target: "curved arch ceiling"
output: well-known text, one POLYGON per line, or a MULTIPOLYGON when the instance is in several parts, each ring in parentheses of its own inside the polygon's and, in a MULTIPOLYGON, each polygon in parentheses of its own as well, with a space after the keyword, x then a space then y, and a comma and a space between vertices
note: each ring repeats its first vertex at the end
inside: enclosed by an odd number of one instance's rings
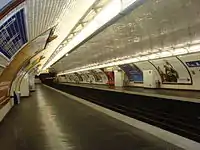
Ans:
POLYGON ((154 0, 149 0, 139 7, 135 9, 130 13, 120 19, 115 23, 108 27, 100 33, 95 36, 88 41, 81 45, 66 57, 64 57, 53 65, 52 67, 59 72, 65 71, 65 73, 70 72, 77 71, 86 68, 96 67, 110 62, 114 62, 117 60, 121 60, 129 58, 133 58, 132 62, 136 61, 134 58, 145 60, 151 55, 152 56, 159 53, 161 55, 176 55, 184 53, 193 52, 192 46, 200 43, 200 18, 199 14, 200 0, 154 0))
MULTIPOLYGON (((73 24, 72 28, 68 29, 66 29, 67 33, 62 40, 62 41, 56 48, 52 43, 50 47, 49 45, 50 50, 53 46, 54 48, 54 52, 47 61, 44 65, 43 68, 47 68, 59 59, 68 52, 75 46, 78 44, 88 36, 94 32, 99 26, 102 26, 104 20, 111 19, 112 17, 118 13, 120 9, 123 9, 120 4, 123 2, 121 1, 128 1, 126 0, 90 0, 92 1, 87 1, 87 7, 84 7, 85 3, 85 1, 81 1, 78 3, 82 5, 81 6, 79 12, 81 9, 82 14, 78 20, 77 19, 74 25, 73 20, 69 22, 73 23, 73 24), (103 8, 107 6, 108 5, 112 5, 113 8, 116 8, 114 9, 110 9, 110 11, 107 11, 108 16, 103 18, 105 19, 103 20, 96 20, 99 21, 92 24, 95 25, 95 28, 90 25, 96 18, 97 15, 101 12, 103 8)), ((61 31, 58 36, 59 36, 64 34, 61 31)), ((71 14, 75 14, 72 8, 71 13, 71 14)), ((131 0, 133 2, 137 0, 131 0)), ((102 19, 102 15, 101 14, 101 19, 102 19)), ((76 9, 75 12, 77 11, 76 9)))
MULTIPOLYGON (((62 0, 58 2, 53 0, 45 0, 41 1, 35 0, 2 0, 0 3, 1 12, 0 10, 1 17, 0 26, 0 50, 1 54, 5 57, 0 57, 2 58, 6 57, 9 63, 13 60, 16 54, 35 38, 45 31, 46 31, 54 26, 58 17, 60 16, 63 11, 69 5, 70 1, 62 0)), ((36 51, 39 49, 31 47, 32 51, 36 51)), ((43 40, 44 44, 45 44, 47 38, 43 40)), ((0 63, 3 61, 1 58, 0 63)), ((4 64, 6 63, 2 64, 0 65, 6 65, 4 64)), ((40 44, 39 47, 40 49, 40 44)))
MULTIPOLYGON (((85 12, 98 0, 91 0, 86 3, 82 0, 1 0, 0 5, 0 34, 1 38, 0 43, 0 66, 8 70, 6 74, 12 71, 15 75, 25 60, 26 61, 32 58, 32 61, 43 55, 47 58, 41 61, 45 62, 51 54, 56 48, 66 37, 70 31, 76 24, 80 19, 85 12), (47 40, 52 28, 56 28, 54 33, 59 36, 52 42, 47 44, 47 40), (31 57, 37 55, 33 58, 31 57)), ((9 78, 2 79, 6 76, 5 74, 3 78, 1 75, 1 81, 9 78)))
MULTIPOLYGON (((68 47, 70 39, 74 39, 75 36, 92 20, 102 9, 105 6, 111 1, 115 4, 117 13, 119 9, 122 10, 132 3, 137 0, 91 0, 86 2, 86 0, 2 0, 0 4, 1 11, 0 12, 1 21, 0 22, 0 34, 1 38, 0 45, 0 51, 8 60, 6 67, 14 61, 12 60, 19 59, 15 62, 18 67, 23 64, 23 61, 30 59, 37 51, 39 56, 42 54, 38 52, 46 48, 46 50, 41 53, 46 56, 41 62, 41 67, 48 61, 50 56, 57 57, 58 52, 56 51, 63 45, 68 47), (53 28, 55 28, 54 34, 58 37, 50 43, 46 44, 48 37, 42 35, 47 31, 49 31, 53 28), (20 62, 20 57, 23 57, 20 62), (24 52, 22 51, 26 51, 26 56, 24 52), (19 54, 18 58, 15 57, 19 54), (39 46, 37 42, 37 41, 39 41, 39 46)), ((112 10, 108 15, 112 15, 112 10)), ((90 34, 95 31, 90 30, 90 34)))
MULTIPOLYGON (((6 86, 6 91, 13 88, 11 88, 15 81, 15 79, 19 79, 23 78, 24 74, 30 72, 43 65, 57 48, 74 28, 82 17, 96 2, 101 1, 111 1, 109 0, 15 0, 11 1, 7 0, 1 0, 0 21, 0 82, 6 86), (29 63, 31 64, 28 69, 24 69, 29 63), (53 39, 54 39, 51 43, 47 43, 53 39), (53 38, 58 37, 55 39, 53 38)), ((9 93, 5 93, 5 95, 0 95, 7 98, 0 101, 0 106, 8 101, 7 97, 9 93)))

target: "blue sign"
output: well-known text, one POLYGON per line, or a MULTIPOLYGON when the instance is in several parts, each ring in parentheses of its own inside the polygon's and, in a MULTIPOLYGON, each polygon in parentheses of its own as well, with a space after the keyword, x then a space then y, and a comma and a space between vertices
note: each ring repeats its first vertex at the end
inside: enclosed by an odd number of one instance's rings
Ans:
POLYGON ((143 73, 136 65, 132 64, 126 64, 118 66, 125 72, 129 80, 130 81, 139 82, 139 83, 143 82, 143 73))
POLYGON ((11 17, 4 23, 0 26, 0 52, 4 54, 4 55, 10 59, 16 52, 18 52, 21 47, 28 41, 27 38, 25 20, 24 9, 22 9, 19 11, 11 17))
POLYGON ((194 61, 186 62, 187 66, 190 67, 200 67, 200 60, 196 61, 194 61))

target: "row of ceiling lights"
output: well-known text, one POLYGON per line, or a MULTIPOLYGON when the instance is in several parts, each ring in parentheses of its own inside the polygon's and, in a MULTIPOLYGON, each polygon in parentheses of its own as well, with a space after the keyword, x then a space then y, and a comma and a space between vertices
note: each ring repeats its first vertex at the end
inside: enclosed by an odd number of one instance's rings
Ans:
POLYGON ((140 2, 140 0, 109 0, 109 2, 106 6, 106 4, 102 5, 103 10, 101 11, 93 17, 95 19, 93 19, 87 23, 87 25, 79 31, 79 33, 74 35, 73 38, 70 38, 70 41, 65 41, 67 45, 63 45, 52 58, 47 61, 43 67, 42 70, 46 70, 48 68, 54 63, 58 60, 63 56, 70 52, 73 48, 79 44, 93 33, 116 16, 126 9, 131 5, 134 5, 136 1, 137 2, 140 2))
POLYGON ((68 35, 61 43, 58 47, 53 53, 45 64, 44 66, 45 66, 50 62, 51 62, 54 57, 60 52, 62 51, 65 46, 66 48, 66 46, 77 34, 81 32, 86 25, 92 20, 94 19, 94 18, 102 9, 108 2, 110 0, 97 0, 91 7, 82 17, 70 32, 68 35))
POLYGON ((127 64, 132 63, 143 61, 151 60, 155 59, 168 57, 173 56, 182 55, 190 53, 200 52, 200 40, 199 42, 198 40, 193 42, 193 45, 189 45, 181 46, 180 48, 180 45, 176 47, 169 48, 169 47, 162 51, 158 49, 157 52, 155 50, 153 54, 152 51, 148 51, 144 53, 140 53, 133 56, 126 56, 106 61, 107 62, 89 64, 89 65, 78 68, 73 69, 62 72, 61 71, 58 75, 70 74, 72 73, 79 72, 96 69, 102 68, 111 67, 119 65, 127 64))

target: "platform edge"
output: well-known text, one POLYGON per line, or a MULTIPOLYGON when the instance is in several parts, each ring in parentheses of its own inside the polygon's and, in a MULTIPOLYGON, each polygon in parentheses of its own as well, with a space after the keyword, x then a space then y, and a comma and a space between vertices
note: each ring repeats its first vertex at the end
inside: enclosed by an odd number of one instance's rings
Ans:
POLYGON ((43 84, 46 87, 62 94, 83 104, 88 106, 109 116, 116 119, 121 121, 130 125, 153 135, 167 142, 177 146, 184 149, 191 150, 199 150, 200 148, 200 143, 197 142, 186 138, 181 136, 165 130, 152 125, 146 123, 133 118, 127 116, 111 110, 93 103, 78 97, 61 91, 51 87, 43 84))

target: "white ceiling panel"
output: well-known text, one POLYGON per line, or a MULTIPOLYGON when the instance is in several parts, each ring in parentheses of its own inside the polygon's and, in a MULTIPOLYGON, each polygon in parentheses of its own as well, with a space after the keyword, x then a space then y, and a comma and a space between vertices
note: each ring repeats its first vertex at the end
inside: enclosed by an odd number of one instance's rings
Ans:
POLYGON ((27 12, 27 16, 28 30, 29 32, 28 35, 30 41, 53 26, 56 25, 57 22, 60 16, 70 5, 73 1, 74 0, 26 0, 27 12))
POLYGON ((66 57, 62 58, 60 61, 53 65, 53 68, 58 71, 70 70, 75 68, 79 68, 91 64, 102 63, 108 62, 121 57, 134 56, 141 56, 152 53, 157 52, 161 52, 168 48, 172 48, 180 45, 185 47, 196 41, 200 41, 200 15, 199 11, 200 5, 200 0, 149 0, 142 5, 134 10, 129 14, 122 18, 118 21, 91 39, 71 53, 66 57))
POLYGON ((49 43, 47 47, 48 51, 48 52, 45 59, 41 61, 41 64, 44 64, 52 54, 58 47, 62 42, 69 34, 71 31, 81 18, 88 10, 93 4, 96 0, 89 0, 91 1, 83 0, 76 0, 72 1, 69 7, 65 13, 63 13, 58 21, 59 22, 58 26, 57 26, 55 31, 55 35, 58 35, 58 37, 50 43, 49 43))
MULTIPOLYGON (((56 26, 56 30, 55 30, 54 34, 59 36, 55 40, 48 44, 47 48, 48 50, 45 55, 46 57, 41 63, 45 62, 48 58, 64 39, 67 37, 71 30, 77 23, 83 15, 92 5, 96 0, 40 0, 26 0, 10 12, 1 20, 1 24, 8 20, 10 17, 20 10, 23 9, 24 14, 20 14, 21 16, 21 23, 23 19, 25 22, 23 27, 18 22, 18 26, 21 30, 24 29, 24 38, 27 34, 27 40, 18 48, 16 50, 14 54, 12 54, 13 57, 9 60, 12 61, 15 56, 27 42, 32 42, 30 51, 33 53, 44 48, 44 46, 46 43, 46 39, 48 38, 48 34, 43 35, 46 31, 55 26, 56 26)), ((3 0, 0 3, 0 9, 10 2, 10 0, 3 0)), ((7 65, 8 61, 0 57, 0 65, 7 65)), ((7 44, 11 41, 6 41, 7 44)), ((109 1, 105 0, 103 1, 109 1)))

